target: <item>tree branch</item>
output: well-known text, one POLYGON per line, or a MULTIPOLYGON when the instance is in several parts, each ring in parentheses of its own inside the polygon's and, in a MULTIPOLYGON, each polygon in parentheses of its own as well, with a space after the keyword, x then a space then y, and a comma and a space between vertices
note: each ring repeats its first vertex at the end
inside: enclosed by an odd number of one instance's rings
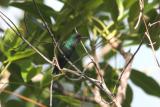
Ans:
POLYGON ((127 65, 123 71, 123 73, 120 73, 124 75, 121 75, 119 86, 117 91, 116 100, 119 104, 123 104, 122 103, 125 98, 126 93, 127 85, 128 82, 127 82, 131 73, 132 60, 131 59, 133 56, 134 55, 129 52, 125 52, 122 54, 125 60, 125 62, 126 64, 124 65, 127 65))

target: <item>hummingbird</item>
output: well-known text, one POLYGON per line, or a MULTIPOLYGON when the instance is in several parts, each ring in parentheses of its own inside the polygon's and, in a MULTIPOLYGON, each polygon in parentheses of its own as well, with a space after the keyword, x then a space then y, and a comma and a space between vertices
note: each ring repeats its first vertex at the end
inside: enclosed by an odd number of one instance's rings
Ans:
MULTIPOLYGON (((75 50, 76 47, 80 41, 81 37, 82 36, 78 33, 74 33, 76 34, 72 34, 69 39, 65 42, 61 49, 62 49, 63 53, 65 54, 63 55, 59 53, 57 56, 58 63, 61 69, 65 66, 67 62, 65 58, 64 59, 64 55, 65 55, 66 58, 70 59, 75 50)), ((59 74, 60 72, 59 68, 56 66, 55 66, 53 70, 53 74, 59 74)))
MULTIPOLYGON (((76 47, 80 41, 81 37, 82 36, 78 33, 74 33, 76 34, 72 34, 66 42, 60 47, 63 52, 63 54, 64 54, 63 56, 59 51, 57 54, 57 60, 60 68, 62 69, 67 63, 66 59, 65 60, 64 55, 65 55, 66 58, 70 59, 71 59, 71 57, 74 52, 76 48, 76 47)), ((62 89, 64 89, 59 84, 57 80, 54 80, 53 84, 52 82, 52 90, 57 91, 58 89, 58 91, 62 89)), ((56 74, 54 75, 60 74, 60 70, 56 65, 53 70, 52 74, 56 74)), ((53 101, 52 99, 52 104, 54 104, 58 101, 55 99, 53 101)))

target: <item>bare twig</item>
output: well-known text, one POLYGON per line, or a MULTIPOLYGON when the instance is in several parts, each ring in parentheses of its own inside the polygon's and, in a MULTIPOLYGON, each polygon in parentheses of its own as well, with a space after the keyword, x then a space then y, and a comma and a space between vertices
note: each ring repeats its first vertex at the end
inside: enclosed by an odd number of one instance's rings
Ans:
MULTIPOLYGON (((72 70, 65 68, 61 69, 66 72, 68 72, 74 74, 78 76, 81 76, 81 78, 89 81, 95 85, 97 86, 95 87, 97 87, 101 90, 113 100, 114 103, 115 101, 115 100, 113 96, 105 89, 101 81, 91 78, 86 75, 85 75, 82 73, 78 74, 80 73, 77 73, 77 71, 72 70)), ((116 106, 119 107, 121 106, 116 106)), ((116 105, 118 105, 117 103, 116 105)))
POLYGON ((126 67, 124 71, 123 70, 123 75, 122 75, 120 80, 118 81, 120 81, 119 86, 117 91, 116 100, 119 104, 123 104, 122 103, 125 98, 126 93, 127 85, 128 82, 127 82, 131 73, 132 60, 131 59, 133 55, 129 52, 125 53, 124 52, 123 56, 125 60, 127 66, 126 67))
POLYGON ((65 60, 67 60, 68 63, 75 69, 79 72, 81 71, 75 66, 74 65, 64 54, 62 50, 61 50, 59 46, 58 46, 53 33, 51 29, 46 21, 43 16, 36 2, 34 1, 36 0, 32 0, 35 6, 37 11, 38 11, 38 13, 44 24, 48 32, 52 38, 53 42, 54 45, 57 46, 58 49, 63 56, 64 56, 65 60))
POLYGON ((23 19, 25 27, 25 28, 28 35, 30 35, 30 34, 27 24, 27 20, 26 16, 27 18, 27 13, 25 11, 24 16, 24 21, 23 19))
POLYGON ((1 77, 7 69, 11 63, 12 62, 8 62, 6 66, 4 68, 0 73, 0 79, 1 77))
POLYGON ((149 23, 148 26, 151 27, 157 24, 160 24, 160 21, 157 21, 153 23, 149 23))
POLYGON ((67 58, 64 53, 60 48, 58 45, 58 49, 59 51, 63 56, 64 58, 67 62, 69 64, 79 73, 81 73, 81 70, 80 70, 67 58))
POLYGON ((58 91, 59 92, 63 95, 71 97, 81 101, 85 101, 97 104, 97 103, 94 99, 93 97, 90 97, 78 95, 74 93, 70 92, 67 91, 62 88, 59 88, 64 86, 60 85, 62 84, 58 84, 60 87, 54 87, 55 91, 58 91))
POLYGON ((13 32, 15 32, 16 35, 18 35, 25 43, 28 44, 33 50, 36 51, 43 59, 46 60, 48 63, 52 64, 52 61, 49 60, 48 58, 42 54, 37 48, 34 47, 31 43, 22 36, 21 32, 19 30, 16 25, 5 14, 3 14, 3 12, 0 11, 1 15, 0 15, 1 19, 3 19, 4 22, 13 30, 13 32), (8 23, 8 21, 12 23, 12 25, 16 28, 15 29, 8 23), (4 18, 2 16, 6 17, 4 18), (5 18, 7 18, 5 19, 5 18), (8 19, 6 20, 6 19, 8 19), (7 20, 9 20, 7 21, 7 20), (16 30, 15 30, 16 29, 16 30))
MULTIPOLYGON (((155 51, 152 40, 151 40, 148 28, 146 21, 144 17, 143 11, 144 7, 144 2, 143 0, 139 0, 140 12, 138 21, 135 27, 135 29, 137 28, 141 20, 142 19, 146 29, 146 32, 144 34, 143 38, 142 38, 140 43, 137 49, 133 55, 129 53, 128 54, 126 53, 121 49, 119 50, 122 55, 126 61, 126 64, 122 71, 120 77, 119 75, 118 84, 120 81, 120 85, 119 85, 117 94, 116 98, 119 103, 123 103, 121 102, 125 99, 125 95, 127 86, 127 81, 130 75, 131 71, 131 67, 132 61, 134 57, 139 50, 143 42, 145 36, 147 36, 148 39, 150 43, 153 53, 154 57, 159 68, 160 68, 160 65, 156 56, 155 51)), ((155 24, 159 23, 160 22, 155 22, 157 23, 149 24, 150 27, 154 25, 155 24)), ((116 84, 114 90, 115 90, 117 86, 116 84)))
POLYGON ((8 72, 4 72, 4 73, 0 78, 0 95, 1 93, 8 85, 9 84, 2 84, 8 82, 9 81, 10 73, 8 72))
POLYGON ((90 59, 93 63, 94 64, 98 74, 100 76, 102 83, 103 81, 103 80, 102 77, 103 79, 101 72, 100 74, 100 69, 99 69, 97 64, 93 58, 91 56, 85 47, 82 41, 81 42, 81 43, 85 51, 88 55, 90 59))
MULTIPOLYGON (((63 56, 66 61, 79 73, 81 73, 81 71, 68 59, 58 45, 58 44, 55 39, 54 35, 51 29, 48 25, 48 24, 44 18, 36 2, 34 1, 36 0, 32 0, 35 6, 37 11, 38 11, 38 13, 44 24, 48 32, 52 38, 53 42, 53 43, 55 47, 54 51, 55 57, 54 57, 56 62, 55 66, 56 65, 60 71, 62 70, 59 65, 58 60, 56 55, 56 51, 55 53, 57 47, 59 51, 63 56)), ((52 104, 52 97, 51 99, 52 95, 52 92, 49 93, 51 94, 50 101, 50 106, 52 106, 51 102, 52 104)), ((71 72, 72 71, 73 74, 76 74, 75 71, 70 70, 66 70, 71 72)), ((52 85, 53 81, 53 79, 51 83, 52 85)), ((54 59, 53 60, 54 63, 54 59)))
MULTIPOLYGON (((121 79, 126 69, 130 64, 134 58, 136 54, 137 54, 140 49, 143 43, 144 37, 145 36, 143 36, 138 47, 132 56, 131 58, 130 56, 130 60, 126 62, 126 64, 122 71, 121 72, 121 73, 114 88, 113 93, 114 93, 118 86, 119 82, 121 79)), ((121 55, 125 57, 126 55, 126 54, 121 48, 119 49, 118 47, 118 49, 121 54, 121 55)))
POLYGON ((52 92, 53 94, 53 88, 52 90, 53 84, 53 79, 51 80, 50 89, 50 102, 49 106, 52 107, 53 97, 52 92))
POLYGON ((154 48, 153 43, 151 39, 149 31, 146 20, 145 19, 144 14, 142 18, 143 20, 143 24, 144 22, 145 28, 146 30, 145 35, 148 39, 150 43, 151 48, 153 53, 153 55, 155 59, 155 61, 159 69, 160 69, 160 65, 158 60, 156 56, 156 53, 154 48))
POLYGON ((113 102, 114 102, 117 107, 121 107, 121 105, 116 102, 115 99, 110 91, 107 87, 104 80, 103 75, 104 74, 100 69, 99 65, 98 64, 98 59, 97 58, 95 54, 95 59, 97 59, 97 60, 94 60, 88 52, 84 45, 82 41, 81 42, 81 43, 85 51, 88 55, 92 62, 95 66, 97 73, 97 80, 100 81, 100 87, 96 87, 92 90, 95 96, 95 101, 101 105, 101 107, 107 107, 109 103, 104 100, 101 96, 100 93, 100 89, 105 92, 112 101, 113 102))
MULTIPOLYGON (((114 48, 120 52, 120 53, 124 58, 126 63, 125 66, 122 71, 113 90, 113 93, 115 93, 115 90, 118 89, 117 92, 116 96, 115 101, 117 104, 122 104, 123 100, 125 99, 127 84, 127 82, 131 72, 131 68, 132 62, 135 56, 139 50, 142 45, 144 38, 144 36, 143 36, 139 45, 137 49, 134 53, 134 54, 129 53, 131 52, 125 52, 122 48, 120 43, 119 47, 114 47, 113 45, 113 49, 114 48)), ((114 104, 113 104, 113 107, 117 106, 114 104)), ((112 44, 111 45, 112 47, 112 44)))
POLYGON ((40 107, 47 107, 47 106, 43 104, 33 100, 27 97, 14 92, 12 92, 8 90, 6 90, 6 89, 2 91, 5 93, 10 94, 20 98, 26 101, 34 104, 40 107))
POLYGON ((53 33, 47 22, 46 22, 44 17, 41 12, 36 2, 34 1, 36 0, 32 0, 35 6, 37 11, 38 11, 38 13, 44 24, 48 32, 52 38, 54 46, 55 45, 57 44, 57 43, 53 33))
POLYGON ((36 2, 34 1, 36 0, 32 0, 37 10, 39 15, 43 22, 48 32, 52 38, 53 42, 54 45, 57 46, 58 49, 65 59, 76 71, 81 72, 69 59, 65 56, 63 52, 57 44, 56 40, 55 39, 54 35, 51 29, 48 25, 48 24, 44 18, 36 2))

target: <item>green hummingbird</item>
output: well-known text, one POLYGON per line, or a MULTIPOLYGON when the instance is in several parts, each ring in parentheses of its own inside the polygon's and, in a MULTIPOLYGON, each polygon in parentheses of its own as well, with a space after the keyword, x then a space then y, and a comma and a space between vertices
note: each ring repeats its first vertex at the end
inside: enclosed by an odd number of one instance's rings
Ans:
MULTIPOLYGON (((61 69, 65 66, 67 62, 65 58, 64 59, 64 55, 65 55, 66 58, 70 59, 75 50, 76 47, 80 41, 81 37, 82 36, 78 33, 74 34, 73 33, 70 37, 65 43, 61 49, 62 49, 63 53, 65 54, 63 55, 59 53, 57 56, 58 63, 61 69)), ((53 70, 53 74, 59 74, 60 72, 57 66, 55 66, 53 70)))

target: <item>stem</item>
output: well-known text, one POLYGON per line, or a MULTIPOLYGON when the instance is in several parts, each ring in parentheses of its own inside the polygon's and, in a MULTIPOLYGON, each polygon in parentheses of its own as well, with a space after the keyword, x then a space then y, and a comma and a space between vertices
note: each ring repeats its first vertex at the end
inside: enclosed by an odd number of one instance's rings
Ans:
POLYGON ((7 64, 2 71, 1 70, 0 77, 1 77, 7 69, 11 63, 12 62, 8 62, 7 64))

